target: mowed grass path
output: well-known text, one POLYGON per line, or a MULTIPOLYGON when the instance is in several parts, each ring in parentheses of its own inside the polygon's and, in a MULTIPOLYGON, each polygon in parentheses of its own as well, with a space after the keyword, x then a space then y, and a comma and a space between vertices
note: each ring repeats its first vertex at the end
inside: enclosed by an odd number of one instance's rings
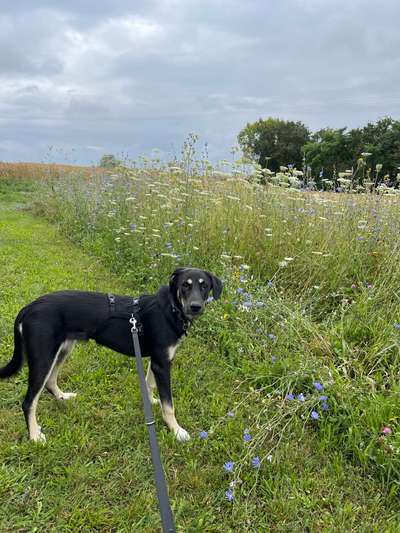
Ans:
MULTIPOLYGON (((159 522, 146 429, 144 423, 134 361, 97 346, 93 342, 76 347, 61 373, 61 388, 78 392, 78 399, 59 404, 44 390, 39 403, 38 417, 48 438, 47 446, 33 445, 27 441, 25 425, 20 405, 26 390, 26 368, 16 377, 0 382, 0 531, 74 531, 95 530, 157 531, 159 522)), ((95 259, 87 257, 58 235, 55 228, 25 212, 0 204, 0 296, 1 366, 10 359, 13 347, 12 328, 14 317, 22 306, 43 293, 66 288, 112 291, 116 293, 135 294, 135 289, 125 287, 100 266, 95 259)), ((223 372, 214 360, 212 372, 203 354, 194 354, 190 341, 174 367, 174 389, 178 391, 176 403, 179 420, 193 434, 199 431, 197 416, 201 415, 200 398, 187 402, 193 396, 197 371, 205 380, 207 374, 223 372), (190 366, 192 378, 187 379, 190 366)), ((192 445, 177 444, 163 426, 160 413, 156 413, 159 437, 174 502, 178 504, 177 515, 191 506, 187 483, 181 486, 177 469, 185 464, 190 454, 185 452, 192 445)), ((221 390, 227 383, 221 380, 221 390)))
MULTIPOLYGON (((26 389, 26 368, 16 377, 0 382, 0 532, 30 531, 160 531, 160 526, 149 452, 134 361, 90 343, 77 346, 65 365, 60 377, 61 389, 78 393, 78 398, 60 404, 43 391, 37 415, 49 441, 45 446, 28 443, 21 405, 26 389)), ((385 496, 379 492, 379 485, 343 458, 339 450, 319 451, 317 435, 310 434, 302 441, 295 440, 277 452, 271 465, 263 467, 251 490, 234 504, 225 501, 224 493, 229 483, 229 476, 223 472, 222 463, 232 459, 232 453, 252 413, 247 413, 225 422, 206 441, 198 438, 199 431, 220 420, 233 405, 237 374, 219 354, 210 349, 204 336, 196 334, 196 328, 180 348, 174 365, 173 382, 178 420, 192 434, 193 440, 185 444, 177 443, 163 425, 160 414, 156 409, 157 428, 178 531, 192 532, 277 531, 399 531, 395 511, 385 506, 385 496)), ((89 257, 62 237, 53 226, 35 217, 13 202, 1 201, 0 209, 0 365, 6 364, 12 354, 12 330, 14 317, 22 306, 43 293, 68 288, 108 291, 136 295, 137 291, 115 278, 94 258, 89 257)))

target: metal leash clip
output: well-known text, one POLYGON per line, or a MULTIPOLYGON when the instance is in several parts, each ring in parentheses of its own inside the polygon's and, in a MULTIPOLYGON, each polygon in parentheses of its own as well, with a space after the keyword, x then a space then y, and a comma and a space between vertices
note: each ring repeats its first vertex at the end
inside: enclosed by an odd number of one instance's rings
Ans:
POLYGON ((132 314, 130 319, 129 321, 132 325, 131 332, 138 332, 137 325, 137 321, 133 314, 132 314))

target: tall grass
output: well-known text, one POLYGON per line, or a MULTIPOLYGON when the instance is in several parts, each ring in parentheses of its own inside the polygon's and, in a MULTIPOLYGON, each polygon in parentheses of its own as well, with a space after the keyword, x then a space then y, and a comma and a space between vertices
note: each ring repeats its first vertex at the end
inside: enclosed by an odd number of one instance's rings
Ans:
POLYGON ((241 385, 231 401, 254 414, 249 426, 253 438, 242 459, 244 464, 248 454, 261 454, 264 462, 292 439, 317 433, 319 446, 328 451, 335 447, 378 479, 390 495, 398 494, 400 467, 399 347, 400 343, 400 195, 318 193, 261 184, 248 173, 230 174, 193 160, 190 153, 180 161, 166 166, 157 161, 117 169, 114 173, 70 174, 46 180, 36 200, 35 210, 57 223, 70 239, 98 257, 132 284, 132 294, 154 289, 179 265, 191 265, 213 270, 225 280, 223 303, 215 306, 196 329, 237 373, 241 385), (322 393, 316 384, 322 384, 322 393))
POLYGON ((172 265, 185 263, 202 264, 223 271, 231 266, 248 263, 254 276, 264 282, 272 278, 296 296, 332 310, 346 296, 354 295, 353 284, 373 284, 384 285, 399 274, 399 262, 400 196, 362 195, 348 195, 329 193, 306 193, 295 189, 287 190, 271 185, 261 185, 247 177, 221 177, 210 171, 202 175, 185 173, 179 166, 166 168, 122 169, 111 175, 95 174, 86 179, 80 174, 67 174, 65 179, 54 178, 41 203, 48 215, 61 221, 65 230, 75 239, 118 261, 114 266, 129 272, 129 264, 134 262, 136 280, 138 265, 143 273, 153 268, 163 277, 169 273, 172 265))

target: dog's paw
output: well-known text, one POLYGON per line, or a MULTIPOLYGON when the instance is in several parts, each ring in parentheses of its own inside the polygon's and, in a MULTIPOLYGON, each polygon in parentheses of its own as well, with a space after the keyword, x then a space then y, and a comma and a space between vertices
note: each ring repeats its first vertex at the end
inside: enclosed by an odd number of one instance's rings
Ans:
POLYGON ((151 397, 150 400, 151 405, 159 405, 161 408, 161 403, 159 399, 157 398, 155 398, 151 397))
POLYGON ((159 399, 153 396, 153 391, 152 387, 150 390, 148 387, 148 396, 149 400, 152 405, 161 405, 161 403, 159 399))
POLYGON ((175 432, 175 436, 178 441, 181 442, 187 441, 190 440, 190 436, 188 432, 183 428, 182 427, 178 427, 178 428, 175 432))
POLYGON ((149 395, 149 400, 152 405, 160 405, 160 400, 157 398, 156 398, 151 395, 149 395))
POLYGON ((60 395, 59 400, 68 400, 76 397, 77 395, 77 393, 68 392, 64 392, 60 395))
POLYGON ((45 444, 46 442, 46 437, 44 433, 42 431, 40 427, 39 427, 37 432, 31 437, 30 438, 31 441, 36 443, 45 444))

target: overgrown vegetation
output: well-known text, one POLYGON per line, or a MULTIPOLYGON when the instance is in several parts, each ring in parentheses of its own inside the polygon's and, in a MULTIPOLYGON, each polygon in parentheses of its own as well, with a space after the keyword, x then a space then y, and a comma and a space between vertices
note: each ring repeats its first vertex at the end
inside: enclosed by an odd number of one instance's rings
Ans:
POLYGON ((283 167, 294 168, 305 184, 316 186, 320 189, 334 189, 345 186, 361 191, 370 190, 381 184, 396 186, 400 183, 400 121, 387 116, 374 123, 368 123, 365 127, 349 129, 344 128, 324 128, 312 134, 303 123, 270 118, 248 124, 238 135, 239 144, 246 154, 260 165, 262 169, 276 173, 283 167))
MULTIPOLYGON (((339 445, 362 463, 374 469, 391 491, 397 492, 399 464, 397 422, 399 414, 397 375, 399 368, 399 305, 398 282, 400 275, 399 220, 400 208, 398 196, 363 195, 359 196, 312 194, 261 185, 244 177, 220 178, 208 170, 200 174, 196 162, 192 160, 192 169, 183 170, 183 164, 166 168, 150 162, 144 168, 122 169, 112 176, 94 177, 89 181, 71 178, 53 183, 40 204, 43 213, 59 223, 67 236, 102 259, 129 282, 146 288, 158 286, 178 264, 199 265, 217 271, 226 281, 225 300, 221 307, 222 319, 212 326, 220 352, 236 366, 241 379, 257 375, 255 386, 270 413, 282 409, 282 422, 287 421, 285 395, 292 392, 316 399, 311 393, 313 379, 330 385, 330 408, 313 427, 329 435, 330 445, 339 445), (391 425, 392 433, 382 444, 379 433, 385 425, 391 425), (392 454, 384 447, 390 441, 392 454), (277 360, 271 365, 272 354, 277 360)), ((271 434, 282 433, 277 426, 271 434)))
MULTIPOLYGON (((229 176, 226 161, 215 171, 207 161, 194 159, 194 143, 189 141, 180 160, 166 166, 157 160, 143 160, 108 174, 97 173, 90 177, 72 174, 47 181, 36 196, 35 211, 53 221, 69 239, 118 274, 126 290, 134 294, 155 289, 166 280, 177 265, 200 266, 214 271, 226 281, 222 300, 212 304, 192 332, 178 362, 178 412, 187 419, 194 440, 186 448, 175 443, 161 430, 177 521, 183 531, 286 531, 323 530, 396 531, 399 518, 400 429, 399 376, 400 335, 399 266, 400 199, 398 195, 314 193, 260 183, 238 162, 229 176)), ((113 515, 94 516, 92 526, 122 528, 128 511, 120 506, 113 515)), ((103 388, 101 373, 93 377, 86 400, 103 388)), ((121 364, 112 358, 107 371, 121 374, 121 364)), ((107 489, 109 482, 95 468, 91 472, 107 489)), ((121 405, 120 395, 109 386, 111 399, 121 405)), ((77 383, 87 363, 77 363, 77 383)), ((121 466, 125 476, 131 471, 125 458, 121 466)), ((125 455, 121 438, 115 453, 125 455)), ((141 512, 137 509, 128 513, 131 521, 141 512)), ((118 433, 115 428, 105 440, 115 439, 118 433)), ((108 280, 102 280, 102 290, 110 289, 108 280)), ((79 420, 75 431, 85 435, 79 420)), ((104 438, 110 427, 98 429, 104 438)), ((117 491, 111 488, 113 501, 117 501, 117 491)), ((67 447, 65 438, 55 446, 67 447)), ((95 490, 88 498, 100 499, 95 490)), ((154 529, 147 521, 144 530, 154 529)), ((86 284, 79 275, 73 279, 86 284)))

